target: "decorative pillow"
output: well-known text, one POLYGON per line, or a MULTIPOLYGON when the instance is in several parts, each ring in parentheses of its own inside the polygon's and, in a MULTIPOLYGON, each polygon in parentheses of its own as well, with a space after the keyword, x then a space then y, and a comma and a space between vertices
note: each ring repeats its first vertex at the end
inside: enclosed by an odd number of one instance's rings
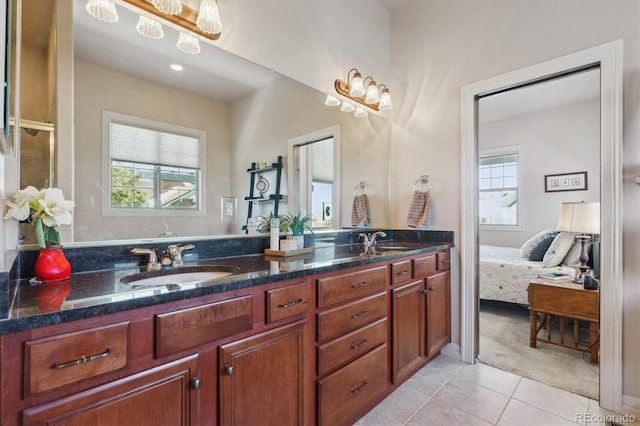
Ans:
POLYGON ((523 243, 520 249, 520 256, 524 258, 528 258, 532 247, 535 242, 542 237, 547 234, 554 231, 551 229, 545 229, 523 243))
POLYGON ((557 234, 558 233, 548 233, 540 237, 532 246, 527 260, 534 261, 542 261, 546 252, 553 241, 557 234))
POLYGON ((562 262, 563 265, 570 266, 579 266, 580 262, 579 258, 581 253, 581 244, 577 241, 569 250, 562 262))
POLYGON ((544 255, 542 262, 544 267, 552 267, 560 265, 575 241, 575 233, 567 232, 560 232, 554 239, 544 255))

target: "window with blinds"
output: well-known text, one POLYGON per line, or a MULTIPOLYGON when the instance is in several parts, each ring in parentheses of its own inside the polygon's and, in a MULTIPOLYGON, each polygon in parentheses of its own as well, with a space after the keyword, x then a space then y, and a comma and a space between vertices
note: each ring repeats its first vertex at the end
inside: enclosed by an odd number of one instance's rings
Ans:
POLYGON ((112 212, 141 211, 149 212, 166 210, 195 211, 201 210, 202 177, 205 137, 204 132, 118 114, 104 112, 103 125, 108 141, 109 182, 107 186, 110 190, 109 204, 112 212))
POLYGON ((519 150, 513 149, 500 152, 492 151, 491 154, 481 153, 479 161, 479 225, 514 226, 519 225, 518 202, 519 176, 519 150))

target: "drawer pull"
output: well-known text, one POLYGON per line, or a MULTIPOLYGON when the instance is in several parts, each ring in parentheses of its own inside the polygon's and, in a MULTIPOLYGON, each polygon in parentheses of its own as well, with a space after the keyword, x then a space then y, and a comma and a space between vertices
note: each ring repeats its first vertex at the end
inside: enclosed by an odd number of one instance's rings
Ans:
POLYGON ((364 339, 362 341, 357 344, 351 346, 352 349, 360 349, 360 348, 365 346, 369 343, 368 340, 364 339))
POLYGON ((358 387, 354 389, 351 389, 351 392, 355 394, 356 394, 364 390, 368 387, 368 383, 367 381, 363 381, 362 383, 363 384, 358 387))
POLYGON ((230 376, 234 374, 234 370, 235 370, 233 365, 226 365, 224 368, 224 374, 228 376, 230 376))
POLYGON ((198 377, 195 377, 195 378, 191 380, 190 385, 192 389, 196 390, 200 388, 202 384, 202 379, 198 377))
POLYGON ((278 308, 287 308, 304 302, 305 301, 301 298, 298 298, 297 300, 290 302, 282 304, 277 304, 278 308))
POLYGON ((407 270, 405 270, 400 272, 396 275, 402 275, 400 276, 406 275, 410 272, 407 270))
POLYGON ((365 310, 357 314, 352 315, 351 318, 352 319, 358 319, 364 317, 368 315, 368 311, 365 310))
POLYGON ((352 285, 351 288, 357 288, 364 287, 368 285, 368 282, 365 281, 357 284, 352 285))
POLYGON ((111 349, 107 348, 104 352, 94 355, 90 356, 83 356, 79 359, 67 362, 61 363, 53 362, 52 368, 60 369, 72 366, 81 364, 98 359, 105 357, 111 354, 111 349))
POLYGON ((448 259, 444 260, 442 260, 442 263, 450 263, 450 260, 448 259))

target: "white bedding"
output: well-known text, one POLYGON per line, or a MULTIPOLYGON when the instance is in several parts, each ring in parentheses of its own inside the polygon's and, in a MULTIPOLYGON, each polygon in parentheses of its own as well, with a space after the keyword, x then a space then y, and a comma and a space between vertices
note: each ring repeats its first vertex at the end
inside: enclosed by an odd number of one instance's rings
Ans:
POLYGON ((528 295, 527 291, 529 282, 539 273, 558 272, 574 275, 575 271, 573 267, 561 266, 547 268, 542 266, 542 261, 530 261, 526 258, 520 257, 519 248, 480 245, 480 299, 495 300, 523 304, 528 304, 528 295))

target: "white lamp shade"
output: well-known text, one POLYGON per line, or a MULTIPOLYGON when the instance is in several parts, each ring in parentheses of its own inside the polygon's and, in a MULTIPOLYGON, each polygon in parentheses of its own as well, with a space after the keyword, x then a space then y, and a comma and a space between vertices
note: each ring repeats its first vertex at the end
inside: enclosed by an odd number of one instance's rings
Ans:
POLYGON ((360 118, 368 116, 368 112, 363 109, 364 108, 357 107, 355 110, 354 116, 360 118))
POLYGON ((378 107, 381 110, 387 110, 392 108, 393 107, 390 94, 388 90, 383 90, 383 91, 380 96, 380 101, 378 107))
POLYGON ((142 35, 148 38, 153 39, 159 39, 163 38, 164 34, 160 23, 156 21, 141 15, 136 26, 136 30, 142 35))
POLYGON ((216 34, 220 33, 222 29, 222 25, 219 12, 219 8, 216 0, 202 0, 200 6, 198 16, 196 23, 197 27, 201 29, 204 32, 212 34, 216 34))
POLYGON ((356 72, 352 80, 351 79, 349 94, 352 97, 360 97, 365 95, 365 90, 363 80, 360 73, 356 72))
POLYGON ((346 112, 352 112, 356 109, 355 108, 352 104, 345 102, 343 102, 341 107, 341 111, 346 112))
POLYGON ((377 104, 380 100, 380 99, 377 87, 375 83, 376 82, 372 82, 367 86, 365 102, 369 104, 377 104))
POLYGON ((337 106, 341 104, 340 100, 337 98, 333 96, 328 94, 325 101, 325 105, 330 106, 337 106))
POLYGON ((198 54, 200 51, 199 41, 194 37, 187 34, 181 32, 177 44, 177 48, 182 51, 189 54, 198 54))
POLYGON ((561 204, 560 214, 557 227, 558 231, 570 232, 588 234, 599 234, 600 218, 600 202, 567 202, 561 204))
POLYGON ((178 0, 153 0, 152 3, 158 10, 166 14, 171 15, 179 15, 182 11, 182 3, 178 0))
POLYGON ((118 21, 118 16, 115 4, 108 0, 89 0, 86 5, 86 10, 90 15, 99 20, 105 22, 109 23, 113 23, 118 21))

